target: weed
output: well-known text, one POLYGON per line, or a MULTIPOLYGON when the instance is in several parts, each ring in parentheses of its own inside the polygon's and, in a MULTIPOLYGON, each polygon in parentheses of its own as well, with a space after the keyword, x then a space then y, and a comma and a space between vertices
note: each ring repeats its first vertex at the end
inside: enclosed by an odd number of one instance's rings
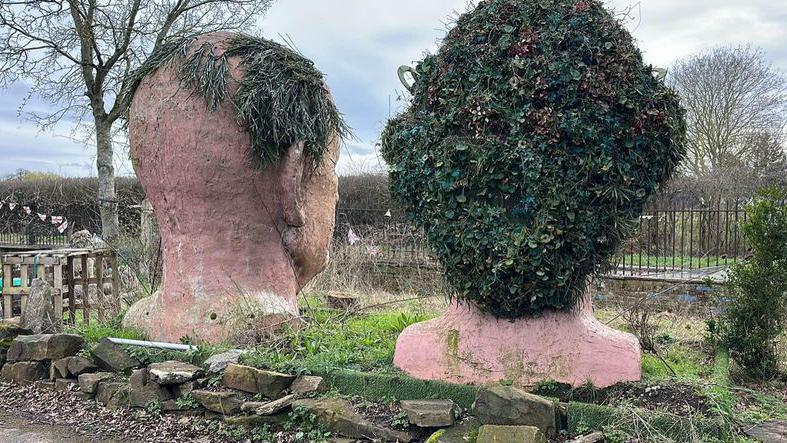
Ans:
POLYGON ((331 432, 321 423, 317 419, 316 415, 307 409, 302 407, 295 407, 290 413, 287 420, 282 427, 286 430, 295 430, 295 441, 300 442, 317 442, 324 441, 331 436, 331 432))
POLYGON ((221 384, 221 383, 223 379, 223 375, 224 374, 220 373, 219 374, 215 374, 208 377, 206 383, 208 387, 215 387, 221 384))
POLYGON ((67 332, 82 336, 88 344, 96 343, 104 338, 109 337, 137 340, 142 340, 147 339, 142 332, 136 330, 122 327, 122 314, 104 322, 92 321, 88 326, 81 320, 81 316, 77 316, 77 325, 67 328, 67 332))
POLYGON ((410 426, 410 422, 408 416, 404 411, 400 411, 393 416, 392 421, 392 426, 402 428, 406 428, 410 426))
POLYGON ((179 410, 183 410, 197 409, 201 406, 192 395, 189 393, 176 399, 176 404, 179 410))
POLYGON ((162 413, 162 405, 160 401, 156 400, 151 400, 146 404, 146 408, 147 412, 155 417, 160 417, 162 413))

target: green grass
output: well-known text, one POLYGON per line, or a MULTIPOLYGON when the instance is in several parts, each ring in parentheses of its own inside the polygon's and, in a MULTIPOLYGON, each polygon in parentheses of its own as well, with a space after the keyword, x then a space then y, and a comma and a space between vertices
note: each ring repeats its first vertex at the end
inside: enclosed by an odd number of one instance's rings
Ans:
POLYGON ((403 329, 412 324, 429 319, 428 315, 405 312, 389 312, 365 314, 342 319, 340 314, 335 311, 318 309, 311 312, 311 318, 302 329, 287 331, 282 338, 255 348, 244 356, 244 362, 253 366, 291 372, 323 372, 338 368, 381 371, 392 370, 392 360, 397 337, 403 329))
POLYGON ((702 352, 686 348, 676 344, 674 344, 662 350, 661 355, 662 359, 655 355, 650 353, 644 353, 642 357, 642 371, 644 379, 666 379, 675 377, 688 380, 697 380, 707 376, 712 369, 704 363, 705 357, 702 352), (675 374, 669 369, 675 370, 675 374))
POLYGON ((146 338, 143 333, 134 329, 126 328, 121 325, 123 314, 118 315, 114 318, 107 321, 101 322, 92 317, 89 326, 84 323, 82 311, 76 311, 76 322, 75 326, 68 326, 66 332, 77 334, 82 336, 88 344, 93 344, 98 342, 105 337, 110 337, 135 340, 145 340, 146 338))
POLYGON ((631 441, 664 442, 714 442, 723 441, 727 434, 724 424, 720 421, 701 417, 679 416, 665 412, 647 411, 627 405, 623 405, 614 408, 606 406, 573 402, 568 405, 567 416, 569 433, 577 435, 596 430, 603 430, 607 441, 614 443, 631 441))

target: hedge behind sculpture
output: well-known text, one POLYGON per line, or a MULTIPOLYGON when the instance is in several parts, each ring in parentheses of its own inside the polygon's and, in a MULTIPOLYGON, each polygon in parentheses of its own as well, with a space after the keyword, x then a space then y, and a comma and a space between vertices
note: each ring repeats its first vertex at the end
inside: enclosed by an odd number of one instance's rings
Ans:
POLYGON ((461 301, 467 299, 500 318, 518 318, 539 313, 546 308, 568 309, 576 305, 585 290, 587 277, 601 270, 634 226, 648 197, 670 177, 685 153, 685 121, 675 93, 657 79, 651 66, 645 65, 627 30, 596 1, 554 0, 537 1, 488 0, 460 17, 436 55, 430 55, 417 65, 411 107, 388 123, 383 135, 382 152, 391 169, 391 190, 405 204, 413 221, 424 229, 461 301))

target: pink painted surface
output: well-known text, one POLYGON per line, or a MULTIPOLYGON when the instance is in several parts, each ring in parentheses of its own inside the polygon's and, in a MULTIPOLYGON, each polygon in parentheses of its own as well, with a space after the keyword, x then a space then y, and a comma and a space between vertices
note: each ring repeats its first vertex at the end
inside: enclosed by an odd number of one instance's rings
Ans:
POLYGON ((466 304, 449 306, 443 316, 433 320, 413 325, 404 330, 397 341, 394 365, 415 378, 478 385, 510 380, 520 387, 532 386, 538 382, 552 380, 578 386, 590 381, 597 387, 607 387, 623 381, 633 381, 641 379, 641 354, 638 341, 634 336, 607 327, 594 319, 590 300, 585 300, 584 307, 573 312, 548 312, 538 318, 510 321, 497 319, 466 304))
MULTIPOLYGON (((327 265, 328 247, 333 232, 338 181, 335 172, 339 143, 338 137, 330 147, 322 168, 313 171, 303 153, 303 144, 295 144, 281 162, 260 169, 251 163, 249 134, 236 121, 232 100, 228 99, 215 111, 208 110, 202 97, 182 85, 169 68, 163 67, 143 81, 130 108, 129 131, 132 158, 136 172, 152 205, 161 229, 164 263, 163 284, 157 293, 133 306, 124 320, 124 324, 142 329, 154 340, 176 341, 186 335, 208 342, 218 342, 230 338, 231 329, 240 325, 250 328, 280 325, 298 319, 297 292, 327 265)), ((200 37, 192 46, 192 50, 207 42, 214 43, 220 54, 230 34, 218 33, 200 37)), ((234 96, 243 73, 239 66, 239 59, 232 58, 229 97, 234 96)))

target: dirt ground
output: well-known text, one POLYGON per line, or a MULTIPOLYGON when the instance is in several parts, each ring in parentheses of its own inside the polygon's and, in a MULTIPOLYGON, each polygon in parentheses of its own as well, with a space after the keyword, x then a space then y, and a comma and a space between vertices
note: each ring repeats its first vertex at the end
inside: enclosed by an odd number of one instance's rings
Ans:
POLYGON ((0 409, 0 441, 11 443, 93 443, 101 442, 112 443, 125 443, 121 440, 109 439, 104 437, 81 435, 75 432, 69 427, 42 423, 25 414, 18 411, 9 411, 0 409))

